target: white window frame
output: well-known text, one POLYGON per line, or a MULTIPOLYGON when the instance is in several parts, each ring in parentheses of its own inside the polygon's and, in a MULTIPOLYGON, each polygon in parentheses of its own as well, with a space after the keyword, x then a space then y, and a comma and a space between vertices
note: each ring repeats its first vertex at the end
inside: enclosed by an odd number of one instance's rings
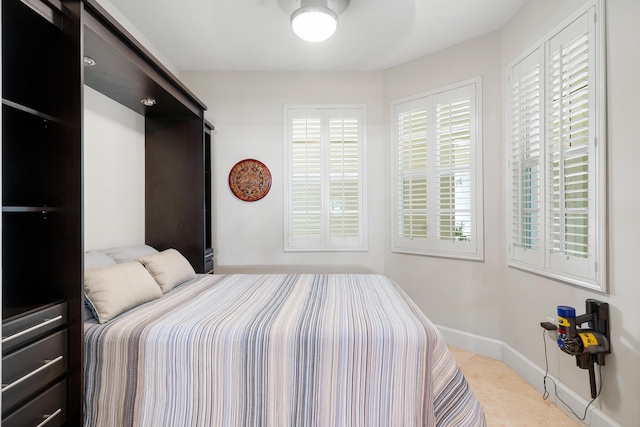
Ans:
POLYGON ((285 212, 284 219, 284 250, 289 252, 294 251, 316 251, 320 252, 339 251, 368 251, 367 200, 366 155, 366 109, 364 105, 285 105, 283 110, 284 124, 284 152, 285 156, 284 167, 285 212), (359 191, 359 205, 357 213, 358 226, 359 230, 357 236, 337 237, 331 235, 331 225, 330 214, 331 210, 330 189, 331 174, 330 167, 330 118, 353 118, 357 116, 358 126, 358 173, 357 180, 359 191), (321 217, 320 236, 307 238, 295 236, 293 222, 293 145, 292 122, 293 118, 319 118, 321 122, 320 127, 321 138, 320 185, 321 200, 320 205, 321 217))
POLYGON ((391 103, 392 143, 392 195, 393 193, 391 236, 392 252, 431 256, 478 260, 484 260, 483 227, 482 110, 482 79, 479 77, 396 101, 391 103), (468 214, 469 221, 464 223, 464 236, 456 239, 440 239, 438 229, 444 219, 438 214, 439 199, 437 195, 438 167, 439 162, 435 160, 439 154, 436 144, 438 140, 436 136, 436 113, 438 104, 469 96, 470 113, 469 138, 469 167, 465 170, 468 175, 470 192, 468 214), (406 224, 404 218, 407 212, 403 205, 406 201, 401 188, 401 180, 408 175, 401 173, 400 146, 400 115, 426 109, 426 164, 424 172, 427 181, 426 202, 426 234, 419 232, 418 236, 406 236, 406 224))
MULTIPOLYGON (((606 292, 607 264, 607 249, 606 226, 607 217, 606 172, 606 99, 604 5, 603 0, 591 0, 551 31, 523 54, 507 66, 505 76, 505 116, 506 190, 507 265, 590 289, 606 292), (588 54, 588 82, 587 86, 588 98, 588 137, 584 145, 572 146, 571 137, 566 136, 559 152, 553 142, 558 142, 558 121, 553 119, 552 110, 559 98, 552 91, 555 80, 550 76, 553 52, 561 40, 573 41, 585 34, 585 28, 588 34, 585 50, 588 54), (585 166, 588 176, 587 189, 580 192, 588 194, 587 207, 579 214, 588 216, 586 223, 586 243, 580 243, 584 248, 580 252, 563 243, 566 236, 570 236, 575 223, 571 223, 570 196, 561 196, 569 192, 570 180, 559 181, 569 167, 567 162, 557 170, 560 178, 554 181, 552 166, 567 152, 571 155, 583 155, 588 159, 585 166), (523 177, 522 167, 527 160, 534 162, 539 172, 538 183, 539 192, 536 242, 523 240, 524 207, 518 204, 522 201, 523 177), (539 91, 536 97, 537 115, 525 110, 535 103, 525 100, 518 112, 512 106, 521 101, 514 101, 514 96, 522 95, 518 86, 519 78, 538 68, 539 91), (528 160, 527 152, 533 146, 539 151, 536 159, 528 160), (563 226, 553 228, 554 217, 557 223, 560 216, 563 226), (554 193, 562 202, 553 205, 554 193)), ((564 95, 560 98, 565 101, 562 114, 566 116, 564 129, 571 129, 570 95, 564 95)))

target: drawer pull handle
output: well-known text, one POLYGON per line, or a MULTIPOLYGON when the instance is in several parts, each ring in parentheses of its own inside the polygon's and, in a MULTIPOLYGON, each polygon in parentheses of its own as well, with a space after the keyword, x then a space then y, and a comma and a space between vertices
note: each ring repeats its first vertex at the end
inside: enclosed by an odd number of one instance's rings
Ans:
POLYGON ((2 339, 0 344, 4 344, 9 341, 31 332, 38 329, 58 321, 62 319, 63 315, 59 315, 51 319, 46 319, 41 323, 24 330, 12 335, 2 339))
POLYGON ((45 360, 45 364, 17 380, 12 383, 7 385, 3 387, 1 391, 4 392, 21 383, 29 378, 46 369, 52 365, 62 360, 63 356, 61 355, 52 360, 45 360))
POLYGON ((41 423, 36 426, 37 427, 42 427, 62 412, 62 409, 57 409, 53 414, 49 415, 44 415, 45 420, 41 423))

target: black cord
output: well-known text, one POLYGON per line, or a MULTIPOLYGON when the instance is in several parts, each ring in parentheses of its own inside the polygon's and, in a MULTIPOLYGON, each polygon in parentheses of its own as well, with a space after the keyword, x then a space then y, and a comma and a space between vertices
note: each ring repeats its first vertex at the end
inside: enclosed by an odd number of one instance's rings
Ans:
POLYGON ((582 417, 578 416, 574 410, 565 402, 558 396, 557 391, 557 384, 552 378, 548 376, 548 358, 546 340, 546 330, 543 330, 543 339, 545 355, 545 374, 543 378, 544 391, 543 394, 543 400, 548 400, 549 394, 547 387, 546 380, 549 379, 553 383, 554 387, 554 393, 556 398, 568 409, 572 412, 575 417, 582 421, 586 419, 588 409, 591 405, 599 396, 601 392, 602 388, 602 376, 601 367, 602 366, 598 365, 599 382, 599 387, 598 391, 596 395, 588 404, 585 408, 584 413, 582 417))

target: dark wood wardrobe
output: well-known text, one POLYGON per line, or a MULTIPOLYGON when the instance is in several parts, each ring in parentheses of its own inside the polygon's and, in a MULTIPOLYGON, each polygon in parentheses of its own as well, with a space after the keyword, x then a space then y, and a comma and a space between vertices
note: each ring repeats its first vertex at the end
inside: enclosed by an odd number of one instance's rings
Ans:
POLYGON ((213 270, 211 226, 211 125, 204 120, 205 105, 183 85, 94 0, 2 0, 2 369, 2 426, 17 426, 78 426, 82 424, 83 362, 83 166, 82 162, 83 108, 83 85, 87 85, 145 117, 145 227, 146 243, 160 250, 172 247, 178 249, 200 274, 213 270), (141 99, 154 99, 156 104, 150 107, 143 105, 141 99))

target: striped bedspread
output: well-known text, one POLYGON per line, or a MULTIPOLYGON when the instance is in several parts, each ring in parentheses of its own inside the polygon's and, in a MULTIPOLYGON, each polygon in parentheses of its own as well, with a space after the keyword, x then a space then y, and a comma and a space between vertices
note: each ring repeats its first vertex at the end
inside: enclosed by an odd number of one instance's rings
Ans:
POLYGON ((338 427, 485 426, 484 413, 438 332, 400 288, 386 277, 378 275, 292 275, 201 275, 169 292, 159 299, 140 306, 103 325, 90 320, 85 323, 85 426, 213 427, 240 426, 309 427, 317 426, 338 427))

